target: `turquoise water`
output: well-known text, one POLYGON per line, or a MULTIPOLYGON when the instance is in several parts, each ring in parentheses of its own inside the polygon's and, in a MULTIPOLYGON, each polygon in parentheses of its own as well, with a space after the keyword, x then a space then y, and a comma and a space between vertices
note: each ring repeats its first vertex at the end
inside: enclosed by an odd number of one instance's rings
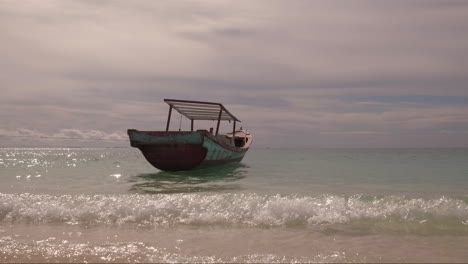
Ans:
POLYGON ((251 149, 241 163, 184 172, 161 172, 149 165, 138 150, 129 148, 81 149, 0 149, 0 253, 0 261, 30 261, 153 262, 412 262, 468 262, 468 149, 251 149))

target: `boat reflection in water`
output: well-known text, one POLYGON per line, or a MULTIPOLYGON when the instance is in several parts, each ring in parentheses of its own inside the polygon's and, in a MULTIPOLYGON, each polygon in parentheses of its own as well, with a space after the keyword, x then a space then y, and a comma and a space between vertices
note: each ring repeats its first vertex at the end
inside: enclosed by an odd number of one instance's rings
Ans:
POLYGON ((240 184, 234 182, 236 181, 245 178, 247 169, 248 168, 245 164, 237 163, 231 163, 214 167, 203 167, 195 170, 174 172, 162 171, 155 173, 137 175, 132 177, 129 181, 134 183, 130 190, 135 192, 142 193, 162 194, 175 193, 210 192, 217 192, 238 190, 242 189, 240 184))

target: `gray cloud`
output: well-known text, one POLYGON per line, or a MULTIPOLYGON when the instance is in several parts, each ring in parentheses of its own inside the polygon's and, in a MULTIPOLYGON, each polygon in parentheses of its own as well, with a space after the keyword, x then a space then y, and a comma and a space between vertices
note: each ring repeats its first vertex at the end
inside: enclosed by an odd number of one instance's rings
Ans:
POLYGON ((32 147, 78 147, 82 146, 105 147, 114 147, 116 146, 123 147, 128 145, 125 134, 121 133, 108 133, 96 130, 60 129, 54 133, 46 133, 36 130, 21 128, 14 130, 0 129, 0 139, 5 139, 2 147, 14 147, 23 146, 32 147))
MULTIPOLYGON (((4 132, 24 128, 54 135, 67 128, 108 133, 122 133, 126 128, 154 129, 163 128, 167 109, 161 99, 166 98, 218 101, 226 104, 256 136, 257 146, 305 146, 467 146, 468 108, 462 101, 451 98, 468 97, 468 40, 467 1, 373 1, 355 0, 346 2, 314 1, 277 1, 240 3, 229 1, 102 1, 86 0, 0 1, 0 68, 3 72, 0 76, 0 116, 4 132)), ((8 141, 0 138, 0 147, 8 141)))

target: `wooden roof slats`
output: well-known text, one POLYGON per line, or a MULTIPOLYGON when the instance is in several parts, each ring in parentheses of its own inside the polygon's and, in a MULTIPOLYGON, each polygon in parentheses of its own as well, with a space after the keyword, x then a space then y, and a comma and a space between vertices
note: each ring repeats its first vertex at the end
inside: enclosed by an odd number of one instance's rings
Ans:
MULTIPOLYGON (((218 120, 216 117, 216 119, 209 117, 211 118, 205 117, 195 117, 194 120, 201 120, 214 121, 218 120)), ((222 121, 229 121, 232 119, 228 118, 221 118, 222 121)))
POLYGON ((178 108, 175 108, 175 109, 183 111, 187 113, 202 113, 215 114, 213 113, 219 114, 219 110, 215 111, 207 110, 209 111, 199 110, 186 110, 178 108))
POLYGON ((192 101, 185 100, 167 99, 163 100, 178 112, 188 118, 192 120, 218 120, 221 109, 222 111, 221 116, 221 120, 235 121, 240 122, 240 120, 230 113, 222 104, 210 102, 192 101))
POLYGON ((173 107, 178 109, 185 110, 200 110, 215 111, 219 111, 220 109, 220 107, 214 107, 208 106, 210 107, 191 106, 187 106, 173 105, 173 107))

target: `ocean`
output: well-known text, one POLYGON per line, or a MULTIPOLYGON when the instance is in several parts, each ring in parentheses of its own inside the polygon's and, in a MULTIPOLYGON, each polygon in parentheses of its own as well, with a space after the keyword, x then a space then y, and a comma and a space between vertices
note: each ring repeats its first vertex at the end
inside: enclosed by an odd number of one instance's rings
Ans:
POLYGON ((137 148, 2 148, 0 152, 0 261, 9 262, 269 262, 468 262, 468 149, 250 149, 241 163, 201 169, 187 172, 162 172, 149 165, 137 148))

